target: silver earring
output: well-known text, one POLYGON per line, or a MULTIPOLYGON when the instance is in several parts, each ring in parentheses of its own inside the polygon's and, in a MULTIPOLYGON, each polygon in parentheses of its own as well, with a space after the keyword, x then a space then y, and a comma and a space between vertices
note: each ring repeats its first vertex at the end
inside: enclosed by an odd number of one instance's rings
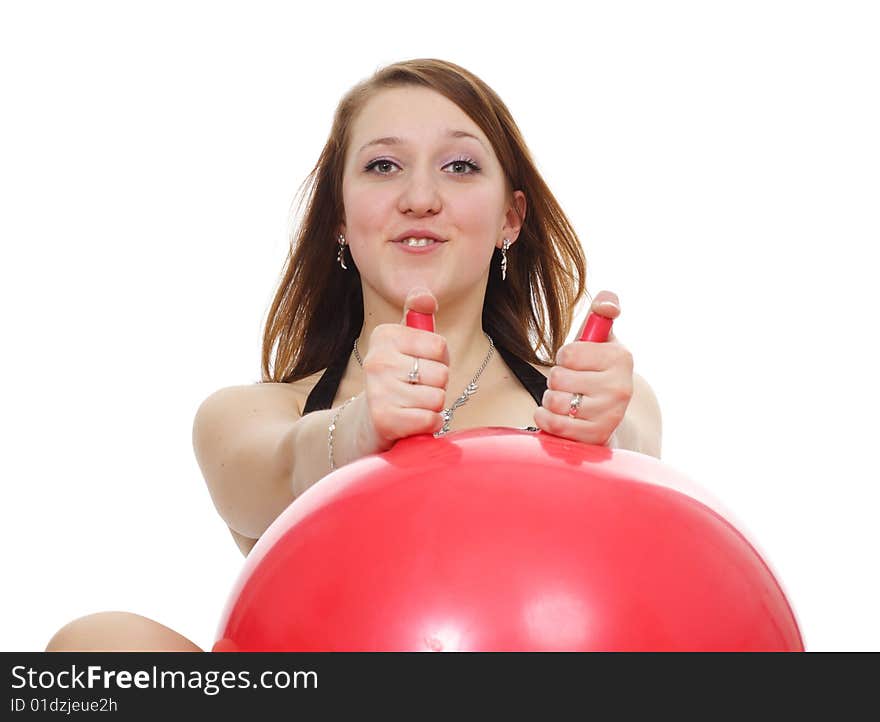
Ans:
POLYGON ((344 252, 346 243, 343 235, 339 233, 338 239, 339 247, 337 255, 337 260, 341 266, 344 270, 348 270, 345 264, 344 259, 344 252))
POLYGON ((502 281, 506 280, 507 260, 507 251, 511 244, 511 242, 508 238, 503 240, 501 268, 502 276, 502 281))

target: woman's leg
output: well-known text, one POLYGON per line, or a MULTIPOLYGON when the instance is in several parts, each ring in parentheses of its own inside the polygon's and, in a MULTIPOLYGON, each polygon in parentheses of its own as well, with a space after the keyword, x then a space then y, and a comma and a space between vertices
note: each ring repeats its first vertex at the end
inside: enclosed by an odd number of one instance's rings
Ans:
POLYGON ((61 628, 50 640, 45 651, 49 652, 72 651, 179 651, 200 652, 204 651, 188 639, 167 627, 145 617, 128 612, 100 612, 76 619, 61 628))

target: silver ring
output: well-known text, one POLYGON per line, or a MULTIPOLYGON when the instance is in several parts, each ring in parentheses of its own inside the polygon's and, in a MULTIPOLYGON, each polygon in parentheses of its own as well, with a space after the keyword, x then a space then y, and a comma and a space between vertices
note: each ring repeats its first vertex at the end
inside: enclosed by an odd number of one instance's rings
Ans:
POLYGON ((419 358, 414 356, 414 360, 412 368, 408 375, 408 383, 413 384, 418 384, 420 379, 419 372, 419 358))
POLYGON ((568 417, 575 418, 579 409, 583 395, 579 393, 572 394, 569 406, 568 417))

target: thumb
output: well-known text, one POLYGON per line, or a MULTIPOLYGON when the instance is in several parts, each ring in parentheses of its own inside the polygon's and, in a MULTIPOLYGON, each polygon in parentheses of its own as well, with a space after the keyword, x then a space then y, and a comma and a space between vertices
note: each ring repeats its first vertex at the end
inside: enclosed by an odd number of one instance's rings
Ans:
POLYGON ((621 314, 620 302, 617 294, 606 290, 601 290, 593 300, 590 310, 592 312, 610 319, 615 319, 621 314))
POLYGON ((433 317, 438 307, 438 301, 428 288, 420 286, 411 289, 406 298, 404 305, 403 317, 401 323, 433 332, 434 328, 433 317))
POLYGON ((616 340, 611 329, 614 321, 620 314, 620 303, 617 294, 606 290, 599 292, 593 300, 590 309, 576 338, 581 341, 603 342, 616 340))

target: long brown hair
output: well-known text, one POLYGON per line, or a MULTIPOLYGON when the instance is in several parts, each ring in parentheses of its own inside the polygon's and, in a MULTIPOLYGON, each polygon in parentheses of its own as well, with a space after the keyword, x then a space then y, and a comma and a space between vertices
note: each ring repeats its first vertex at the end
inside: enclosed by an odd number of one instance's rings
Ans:
POLYGON ((551 366, 557 351, 565 342, 577 303, 585 293, 586 257, 572 226, 537 170, 521 134, 507 107, 492 89, 472 73, 452 63, 435 59, 417 59, 390 64, 349 90, 336 109, 330 135, 313 170, 303 183, 307 190, 305 214, 295 233, 265 325, 262 349, 262 382, 292 382, 319 371, 348 354, 363 325, 363 301, 360 275, 347 251, 347 272, 338 265, 336 231, 343 220, 342 187, 343 171, 352 125, 365 103, 382 89, 413 85, 430 88, 452 101, 478 125, 490 141, 506 177, 509 197, 514 189, 522 190, 526 198, 526 216, 516 243, 511 247, 506 281, 501 280, 499 248, 494 251, 482 313, 483 328, 500 345, 523 360, 551 366))

